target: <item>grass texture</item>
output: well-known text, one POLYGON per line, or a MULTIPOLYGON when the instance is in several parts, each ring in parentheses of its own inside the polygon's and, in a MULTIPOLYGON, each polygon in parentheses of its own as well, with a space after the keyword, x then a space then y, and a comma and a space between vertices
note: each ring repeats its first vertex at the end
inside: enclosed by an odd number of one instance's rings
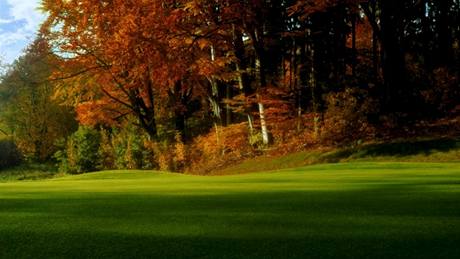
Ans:
POLYGON ((355 162, 349 163, 320 165, 262 173, 222 176, 195 176, 143 171, 110 171, 44 180, 0 183, 0 258, 312 258, 460 258, 460 163, 417 163, 355 162))

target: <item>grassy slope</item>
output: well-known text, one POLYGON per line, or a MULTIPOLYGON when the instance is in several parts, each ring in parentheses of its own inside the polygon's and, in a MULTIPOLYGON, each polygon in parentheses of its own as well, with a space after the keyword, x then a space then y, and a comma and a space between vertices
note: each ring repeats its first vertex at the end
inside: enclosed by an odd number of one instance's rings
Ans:
POLYGON ((137 172, 107 172, 30 182, 0 183, 0 257, 19 258, 107 257, 134 258, 150 257, 165 258, 256 258, 356 257, 443 258, 460 258, 460 163, 350 163, 321 165, 269 173, 213 177, 137 172))
POLYGON ((290 154, 278 157, 263 156, 246 160, 237 164, 211 173, 217 175, 238 174, 250 172, 259 172, 289 168, 298 167, 315 164, 347 162, 355 161, 368 162, 378 161, 385 162, 460 162, 460 138, 445 138, 443 139, 435 139, 403 140, 390 143, 382 143, 368 144, 353 148, 347 148, 324 151, 307 151, 290 154))

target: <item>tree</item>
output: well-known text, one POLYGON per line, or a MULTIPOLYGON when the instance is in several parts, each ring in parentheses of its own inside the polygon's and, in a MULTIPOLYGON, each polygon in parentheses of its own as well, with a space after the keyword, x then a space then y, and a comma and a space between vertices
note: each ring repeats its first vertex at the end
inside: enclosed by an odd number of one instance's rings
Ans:
MULTIPOLYGON (((43 7, 51 14, 42 29, 59 54, 62 70, 52 75, 61 87, 56 95, 76 107, 81 124, 120 126, 133 116, 152 140, 168 140, 173 143, 179 133, 182 142, 189 143, 197 136, 215 128, 218 143, 222 127, 246 121, 252 138, 259 135, 264 147, 270 142, 270 137, 278 138, 294 124, 296 133, 311 130, 316 141, 321 141, 321 127, 327 128, 326 117, 340 110, 341 105, 332 103, 347 98, 332 98, 348 93, 357 93, 355 105, 369 103, 368 111, 359 120, 364 126, 366 118, 375 123, 392 120, 401 122, 416 119, 420 110, 427 111, 421 117, 438 114, 433 112, 434 103, 444 102, 442 111, 453 110, 457 90, 453 87, 458 77, 458 18, 459 0, 440 1, 436 0, 346 0, 287 0, 279 1, 257 0, 174 0, 162 1, 127 0, 100 1, 92 0, 70 1, 43 0, 43 7)), ((354 118, 343 113, 333 119, 354 118)), ((362 110, 352 106, 349 111, 362 110)))
POLYGON ((24 154, 30 158, 42 161, 49 159, 56 150, 54 143, 58 138, 64 137, 72 132, 76 126, 74 119, 74 114, 69 107, 62 106, 56 101, 52 100, 54 86, 53 82, 48 81, 56 59, 53 55, 49 55, 49 47, 46 41, 39 37, 34 42, 26 51, 25 55, 18 59, 7 72, 3 77, 0 86, 2 109, 0 113, 1 120, 24 154))
MULTIPOLYGON (((71 71, 64 71, 57 78, 72 78, 76 83, 74 92, 78 95, 77 105, 87 105, 96 103, 104 108, 117 119, 132 113, 138 119, 139 125, 153 138, 157 137, 156 108, 156 101, 174 90, 178 83, 184 86, 180 91, 189 92, 184 87, 189 87, 188 82, 194 82, 197 77, 208 76, 215 71, 216 67, 226 65, 222 60, 217 60, 211 64, 202 65, 209 60, 205 33, 193 27, 194 17, 187 12, 186 1, 143 1, 139 0, 103 2, 105 1, 44 1, 43 7, 51 14, 43 27, 50 40, 65 53, 67 60, 64 65, 71 71), (116 104, 122 109, 112 109, 116 104)), ((83 112, 90 109, 78 109, 83 112)))

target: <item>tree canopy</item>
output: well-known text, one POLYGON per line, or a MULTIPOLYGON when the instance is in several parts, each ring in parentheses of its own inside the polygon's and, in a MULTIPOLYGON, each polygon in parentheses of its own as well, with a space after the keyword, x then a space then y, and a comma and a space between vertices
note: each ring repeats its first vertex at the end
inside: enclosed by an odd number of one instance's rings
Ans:
MULTIPOLYGON (((333 143, 337 144, 413 132, 426 121, 453 120, 459 116, 459 78, 460 0, 279 0, 97 0, 42 0, 42 9, 49 14, 40 31, 41 40, 49 45, 48 51, 53 55, 53 66, 47 73, 52 84, 53 100, 75 107, 80 124, 96 127, 121 129, 133 125, 143 130, 148 140, 160 143, 166 139, 171 143, 179 141, 190 145, 212 130, 217 146, 222 145, 224 136, 244 124, 248 133, 246 143, 260 150, 270 146, 283 149, 285 144, 297 148, 307 145, 333 143)), ((21 67, 16 67, 8 74, 21 73, 21 67)))

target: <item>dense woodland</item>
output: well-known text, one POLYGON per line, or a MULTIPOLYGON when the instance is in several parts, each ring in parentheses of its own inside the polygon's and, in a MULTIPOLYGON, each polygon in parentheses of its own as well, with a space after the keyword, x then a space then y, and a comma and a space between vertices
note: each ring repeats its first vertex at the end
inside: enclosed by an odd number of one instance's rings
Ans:
POLYGON ((235 0, 43 0, 42 7, 49 15, 35 41, 15 63, 3 70, 0 87, 0 131, 13 139, 26 161, 59 161, 61 170, 72 173, 115 168, 153 168, 177 171, 206 172, 246 158, 264 154, 280 154, 318 147, 359 145, 369 141, 388 141, 403 137, 458 135, 460 131, 460 0, 235 0))

